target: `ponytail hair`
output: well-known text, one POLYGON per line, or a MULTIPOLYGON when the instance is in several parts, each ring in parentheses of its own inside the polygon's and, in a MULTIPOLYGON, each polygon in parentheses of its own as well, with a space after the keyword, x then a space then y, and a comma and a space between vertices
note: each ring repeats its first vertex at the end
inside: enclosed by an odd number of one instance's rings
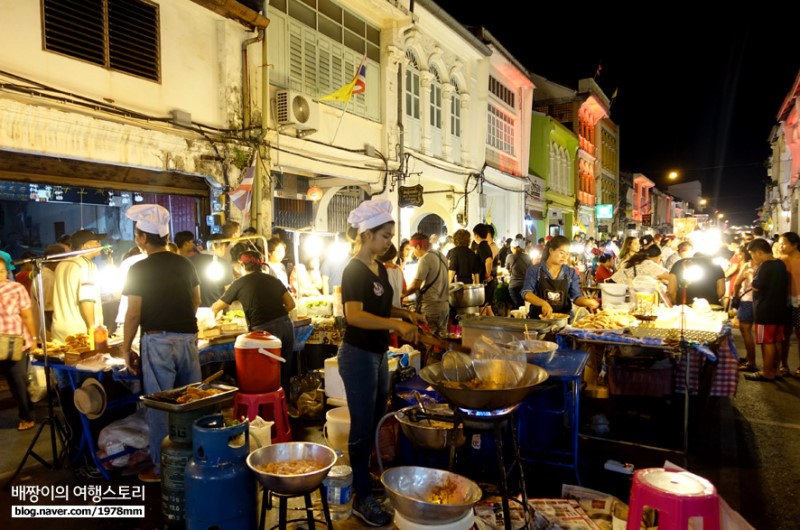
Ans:
POLYGON ((548 259, 551 252, 563 246, 570 246, 571 242, 566 237, 562 236, 557 236, 552 238, 549 242, 547 242, 544 248, 541 261, 542 263, 546 263, 548 259))
POLYGON ((636 253, 628 259, 625 263, 625 269, 628 269, 640 264, 646 260, 649 259, 661 256, 661 248, 657 245, 652 245, 636 253))

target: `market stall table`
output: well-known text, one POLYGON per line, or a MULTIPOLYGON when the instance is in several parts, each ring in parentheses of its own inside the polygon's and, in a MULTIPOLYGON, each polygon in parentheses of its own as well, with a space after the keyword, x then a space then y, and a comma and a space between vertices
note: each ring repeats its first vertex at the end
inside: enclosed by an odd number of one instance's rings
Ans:
MULTIPOLYGON (((111 373, 114 381, 139 381, 138 377, 132 376, 126 371, 112 369, 112 365, 108 365, 104 368, 98 369, 94 368, 83 368, 78 365, 69 365, 48 361, 47 366, 58 374, 66 377, 74 393, 80 386, 80 378, 85 376, 94 377, 101 382, 106 374, 111 373)), ((97 469, 106 480, 111 480, 111 473, 104 467, 104 463, 134 452, 136 448, 128 448, 101 458, 98 454, 98 449, 90 429, 90 420, 83 412, 78 411, 82 429, 79 452, 73 459, 74 462, 83 454, 88 452, 97 469)), ((125 406, 138 403, 141 393, 137 392, 120 397, 108 399, 106 410, 111 410, 125 406)), ((33 360, 30 365, 44 367, 44 361, 33 360)))
MULTIPOLYGON (((560 347, 579 347, 593 344, 601 346, 634 347, 660 350, 674 362, 673 379, 674 393, 684 393, 683 444, 681 453, 685 459, 688 455, 689 409, 689 394, 704 396, 735 396, 738 380, 738 361, 730 325, 726 324, 718 335, 713 350, 710 343, 667 340, 657 337, 636 337, 625 334, 576 329, 566 329, 561 331, 556 339, 560 347), (688 382, 689 392, 685 391, 688 382)), ((624 442, 601 437, 602 440, 624 442)), ((652 447, 656 449, 673 450, 668 448, 652 447)), ((587 438, 594 438, 588 435, 581 435, 587 438)))

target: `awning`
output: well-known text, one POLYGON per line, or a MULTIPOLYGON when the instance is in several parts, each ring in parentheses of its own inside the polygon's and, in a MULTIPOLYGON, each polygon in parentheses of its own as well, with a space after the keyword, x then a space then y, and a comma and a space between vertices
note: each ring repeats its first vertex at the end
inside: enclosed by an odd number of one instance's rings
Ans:
POLYGON ((111 190, 134 191, 175 195, 187 195, 199 197, 208 197, 213 180, 209 177, 168 170, 159 171, 138 167, 116 165, 12 151, 0 150, 0 180, 80 187, 91 187, 111 190))

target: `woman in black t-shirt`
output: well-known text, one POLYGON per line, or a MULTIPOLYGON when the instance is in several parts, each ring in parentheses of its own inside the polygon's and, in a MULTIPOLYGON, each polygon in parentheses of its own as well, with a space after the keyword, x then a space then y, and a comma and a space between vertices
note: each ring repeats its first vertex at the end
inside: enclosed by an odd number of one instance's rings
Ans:
POLYGON ((294 365, 294 327, 288 314, 295 306, 295 301, 282 282, 275 277, 262 272, 263 262, 260 254, 255 251, 243 251, 239 258, 245 274, 234 281, 221 297, 211 306, 214 315, 237 300, 241 302, 249 329, 266 331, 281 340, 281 356, 287 361, 281 368, 281 385, 288 393, 290 379, 297 371, 294 365))
POLYGON ((407 342, 414 343, 418 340, 417 323, 426 322, 422 315, 392 306, 393 292, 385 267, 376 259, 387 251, 394 237, 395 223, 391 216, 391 202, 384 200, 367 200, 351 213, 347 221, 352 227, 347 235, 355 242, 354 256, 344 269, 342 281, 342 298, 346 327, 342 343, 338 351, 339 372, 344 384, 350 417, 349 456, 353 472, 355 499, 353 507, 354 514, 371 526, 385 526, 392 520, 371 492, 371 481, 369 471, 369 459, 378 423, 386 412, 389 389, 388 357, 389 331, 394 331, 407 342))

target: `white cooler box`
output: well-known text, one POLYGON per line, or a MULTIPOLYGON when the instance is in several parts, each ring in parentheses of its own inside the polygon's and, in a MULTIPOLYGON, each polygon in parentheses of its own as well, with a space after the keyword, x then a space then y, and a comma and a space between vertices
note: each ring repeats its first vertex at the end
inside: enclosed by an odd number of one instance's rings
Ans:
MULTIPOLYGON (((344 406, 347 404, 345 391, 343 382, 339 374, 338 357, 334 356, 324 360, 324 388, 326 397, 329 405, 336 406, 344 406)), ((389 372, 395 371, 398 368, 399 362, 397 358, 389 357, 389 372)))

